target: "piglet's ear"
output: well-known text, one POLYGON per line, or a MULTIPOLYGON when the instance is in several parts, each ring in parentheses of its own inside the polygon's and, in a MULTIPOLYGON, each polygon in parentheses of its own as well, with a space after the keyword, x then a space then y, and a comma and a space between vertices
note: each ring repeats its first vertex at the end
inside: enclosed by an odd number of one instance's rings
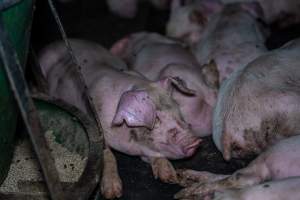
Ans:
POLYGON ((187 87, 187 85, 185 81, 178 77, 166 77, 160 80, 159 79, 159 83, 162 87, 171 92, 173 88, 174 87, 180 91, 181 92, 188 95, 195 95, 196 93, 195 91, 187 87))
POLYGON ((112 47, 111 46, 110 51, 113 55, 123 58, 126 50, 128 46, 129 42, 129 36, 127 36, 114 43, 112 47))
POLYGON ((150 98, 147 92, 143 91, 128 91, 124 93, 123 93, 120 99, 117 109, 116 113, 112 122, 112 125, 121 125, 124 121, 128 126, 133 127, 140 127, 142 126, 151 129, 153 128, 155 122, 156 114, 155 104, 153 102, 150 98))

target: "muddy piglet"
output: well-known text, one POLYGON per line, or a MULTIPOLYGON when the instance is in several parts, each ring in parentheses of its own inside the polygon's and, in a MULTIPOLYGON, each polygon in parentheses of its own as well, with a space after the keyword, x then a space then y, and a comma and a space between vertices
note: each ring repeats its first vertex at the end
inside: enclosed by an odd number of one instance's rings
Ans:
POLYGON ((299 179, 300 173, 300 136, 299 135, 281 140, 270 147, 266 151, 261 154, 246 167, 237 171, 231 175, 222 175, 212 174, 208 172, 198 172, 190 170, 180 172, 182 177, 187 177, 195 182, 185 189, 179 192, 175 197, 182 199, 188 199, 193 196, 198 199, 203 198, 207 200, 211 199, 218 200, 241 200, 256 199, 261 200, 294 199, 298 199, 300 194, 299 190, 297 188, 300 183, 299 179), (292 199, 289 195, 295 195, 292 199))
MULTIPOLYGON (((175 198, 186 199, 193 197, 210 199, 215 191, 221 191, 225 189, 237 188, 238 189, 258 184, 268 180, 277 180, 290 177, 300 176, 300 159, 299 155, 300 131, 300 127, 299 123, 300 117, 300 61, 299 57, 300 45, 300 40, 298 39, 286 44, 281 48, 262 55, 247 65, 239 68, 222 84, 215 109, 213 119, 213 140, 217 147, 222 153, 224 158, 228 161, 231 157, 242 158, 251 155, 259 155, 249 166, 236 172, 232 176, 220 175, 216 175, 205 172, 183 172, 182 177, 189 177, 197 182, 177 194, 175 198)), ((225 193, 218 195, 219 199, 225 198, 231 192, 225 193)), ((259 197, 263 199, 268 199, 272 193, 266 193, 266 198, 259 197)), ((255 186, 258 191, 260 186, 255 186)), ((282 186, 282 190, 287 189, 282 186)), ((185 186, 190 183, 184 183, 185 186)))
POLYGON ((223 4, 220 0, 198 0, 191 2, 186 1, 186 4, 182 4, 181 0, 173 0, 171 4, 171 13, 166 28, 166 32, 167 36, 174 38, 180 39, 185 42, 191 46, 197 42, 202 38, 203 31, 205 30, 211 19, 214 15, 222 10, 223 4))
POLYGON ((129 67, 141 73, 147 78, 151 80, 158 80, 168 76, 175 77, 179 77, 192 91, 188 92, 184 92, 177 90, 172 91, 172 96, 179 105, 179 107, 186 122, 189 123, 195 135, 200 137, 209 135, 212 131, 212 125, 211 121, 212 117, 212 111, 216 101, 218 84, 218 73, 213 64, 209 64, 204 66, 199 66, 194 56, 182 43, 163 36, 156 33, 151 33, 142 32, 138 33, 135 33, 118 41, 110 50, 114 53, 127 61, 129 67))
POLYGON ((82 47, 94 45, 86 41, 72 39, 71 44, 76 56, 81 64, 82 72, 88 88, 83 88, 78 83, 74 73, 73 66, 67 53, 63 42, 59 42, 52 44, 44 49, 40 58, 40 63, 43 68, 51 89, 49 94, 69 102, 87 112, 86 103, 83 98, 82 90, 87 89, 96 107, 103 129, 106 146, 104 153, 104 167, 102 181, 102 192, 106 198, 113 198, 122 196, 122 184, 118 174, 116 161, 110 149, 111 148, 130 155, 139 156, 144 160, 150 162, 155 177, 157 177, 166 182, 177 182, 176 172, 167 158, 174 159, 178 159, 188 157, 194 153, 200 142, 200 140, 193 136, 189 126, 183 119, 177 104, 171 95, 171 90, 176 89, 184 91, 189 90, 177 77, 166 77, 157 81, 150 81, 135 72, 117 69, 113 63, 119 58, 115 58, 107 51, 102 51, 97 57, 98 51, 94 52, 95 57, 91 55, 90 48, 84 48, 82 47), (110 60, 102 60, 101 57, 107 57, 108 55, 113 58, 110 60))
POLYGON ((232 3, 224 6, 222 10, 218 14, 214 15, 203 34, 202 38, 191 48, 196 57, 198 62, 202 65, 209 63, 213 61, 216 65, 219 72, 219 82, 222 83, 222 81, 229 77, 234 70, 240 66, 244 66, 266 51, 264 43, 266 39, 266 28, 259 22, 257 20, 262 17, 262 10, 258 3, 232 3))
POLYGON ((299 66, 300 60, 298 55, 300 48, 300 40, 294 40, 285 45, 281 48, 262 55, 244 67, 241 67, 226 80, 222 86, 219 93, 213 119, 213 138, 216 145, 223 154, 224 158, 228 160, 232 157, 243 157, 250 154, 258 154, 276 141, 299 133, 300 129, 299 121, 300 119, 300 93, 299 89, 300 83, 300 73, 299 66))

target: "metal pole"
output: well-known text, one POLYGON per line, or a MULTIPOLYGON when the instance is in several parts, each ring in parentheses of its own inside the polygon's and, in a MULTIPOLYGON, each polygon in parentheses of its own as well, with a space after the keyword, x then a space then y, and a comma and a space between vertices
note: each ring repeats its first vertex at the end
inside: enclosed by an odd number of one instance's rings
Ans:
POLYGON ((43 133, 38 114, 32 99, 26 82, 23 73, 20 63, 18 61, 17 55, 14 49, 9 42, 9 38, 4 26, 2 18, 0 18, 0 54, 5 71, 13 93, 21 114, 23 120, 30 138, 35 152, 39 161, 50 195, 51 199, 56 200, 65 200, 64 195, 57 171, 55 165, 54 160, 49 149, 43 133))

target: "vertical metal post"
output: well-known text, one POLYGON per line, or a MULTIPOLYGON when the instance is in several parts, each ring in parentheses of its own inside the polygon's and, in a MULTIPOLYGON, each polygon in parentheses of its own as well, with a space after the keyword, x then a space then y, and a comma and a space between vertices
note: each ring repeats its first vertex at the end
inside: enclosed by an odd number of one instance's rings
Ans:
POLYGON ((48 147, 47 143, 45 139, 37 111, 34 104, 24 77, 23 72, 16 53, 14 49, 9 42, 9 38, 4 26, 2 18, 0 18, 0 55, 6 74, 19 109, 23 120, 30 138, 35 152, 39 161, 50 195, 51 199, 56 200, 65 200, 64 195, 57 171, 55 165, 54 161, 48 147))

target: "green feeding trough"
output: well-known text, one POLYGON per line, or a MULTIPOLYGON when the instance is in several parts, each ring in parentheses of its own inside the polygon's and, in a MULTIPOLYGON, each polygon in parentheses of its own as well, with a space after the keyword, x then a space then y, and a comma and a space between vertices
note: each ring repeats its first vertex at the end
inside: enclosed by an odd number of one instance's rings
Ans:
MULTIPOLYGON (((0 183, 2 183, 6 176, 10 165, 13 151, 13 145, 17 122, 18 115, 17 108, 13 95, 10 89, 9 85, 4 69, 3 64, 3 60, 0 63, 0 130, 0 156, 1 160, 0 165, 0 183)), ((1 12, 1 16, 4 22, 6 31, 8 32, 12 44, 17 51, 20 62, 24 69, 25 64, 27 56, 31 25, 33 9, 33 0, 24 0, 1 12)), ((5 1, 6 0, 1 0, 0 5, 5 1)))
MULTIPOLYGON (((52 155, 54 159, 56 168, 65 193, 68 199, 76 199, 87 200, 91 195, 100 179, 102 162, 102 141, 101 137, 98 133, 96 125, 91 118, 74 107, 62 101, 53 99, 45 95, 39 95, 34 97, 34 102, 37 108, 44 134, 52 155)), ((15 151, 7 178, 4 181, 0 188, 0 197, 8 197, 14 199, 40 199, 38 200, 49 199, 43 178, 40 167, 33 151, 29 138, 26 137, 19 140, 15 148, 15 151)))
POLYGON ((56 163, 56 167, 59 173, 61 182, 68 184, 63 185, 67 194, 70 197, 67 199, 88 199, 95 188, 100 178, 102 167, 102 155, 103 143, 101 135, 99 135, 96 124, 91 118, 76 108, 62 101, 53 99, 47 96, 39 96, 34 97, 35 104, 38 110, 42 126, 45 131, 45 135, 56 163))
MULTIPOLYGON (((1 56, 0 61, 0 109, 1 113, 0 122, 0 199, 48 199, 49 196, 42 173, 46 171, 49 176, 50 166, 50 162, 47 170, 41 170, 38 160, 33 150, 29 137, 19 140, 14 149, 17 119, 20 118, 17 104, 14 98, 15 93, 23 117, 26 125, 31 118, 29 114, 34 106, 30 104, 31 100, 28 96, 27 87, 21 75, 25 69, 29 45, 30 32, 33 13, 34 0, 0 0, 1 19, 0 36, 1 45, 0 52, 1 56), (18 55, 14 57, 14 49, 18 55), (19 61, 22 69, 17 66, 19 61), (7 77, 8 77, 12 85, 11 88, 7 77), (14 95, 11 89, 14 89, 14 95), (27 112, 26 116, 23 112, 27 112)), ((65 194, 66 199, 78 199, 87 200, 95 188, 100 178, 102 162, 102 140, 94 120, 84 114, 74 107, 67 104, 44 95, 34 96, 34 101, 41 124, 44 135, 50 149, 50 153, 54 159, 57 172, 65 194)), ((31 139, 34 138, 33 142, 36 152, 46 152, 41 145, 43 142, 37 143, 37 136, 31 131, 31 139)), ((43 157, 39 156, 39 160, 43 159, 48 162, 45 162, 39 163, 45 166, 45 163, 49 162, 47 155, 43 153, 43 157)), ((31 129, 36 128, 33 124, 31 129)), ((38 120, 31 121, 32 124, 38 120)))

